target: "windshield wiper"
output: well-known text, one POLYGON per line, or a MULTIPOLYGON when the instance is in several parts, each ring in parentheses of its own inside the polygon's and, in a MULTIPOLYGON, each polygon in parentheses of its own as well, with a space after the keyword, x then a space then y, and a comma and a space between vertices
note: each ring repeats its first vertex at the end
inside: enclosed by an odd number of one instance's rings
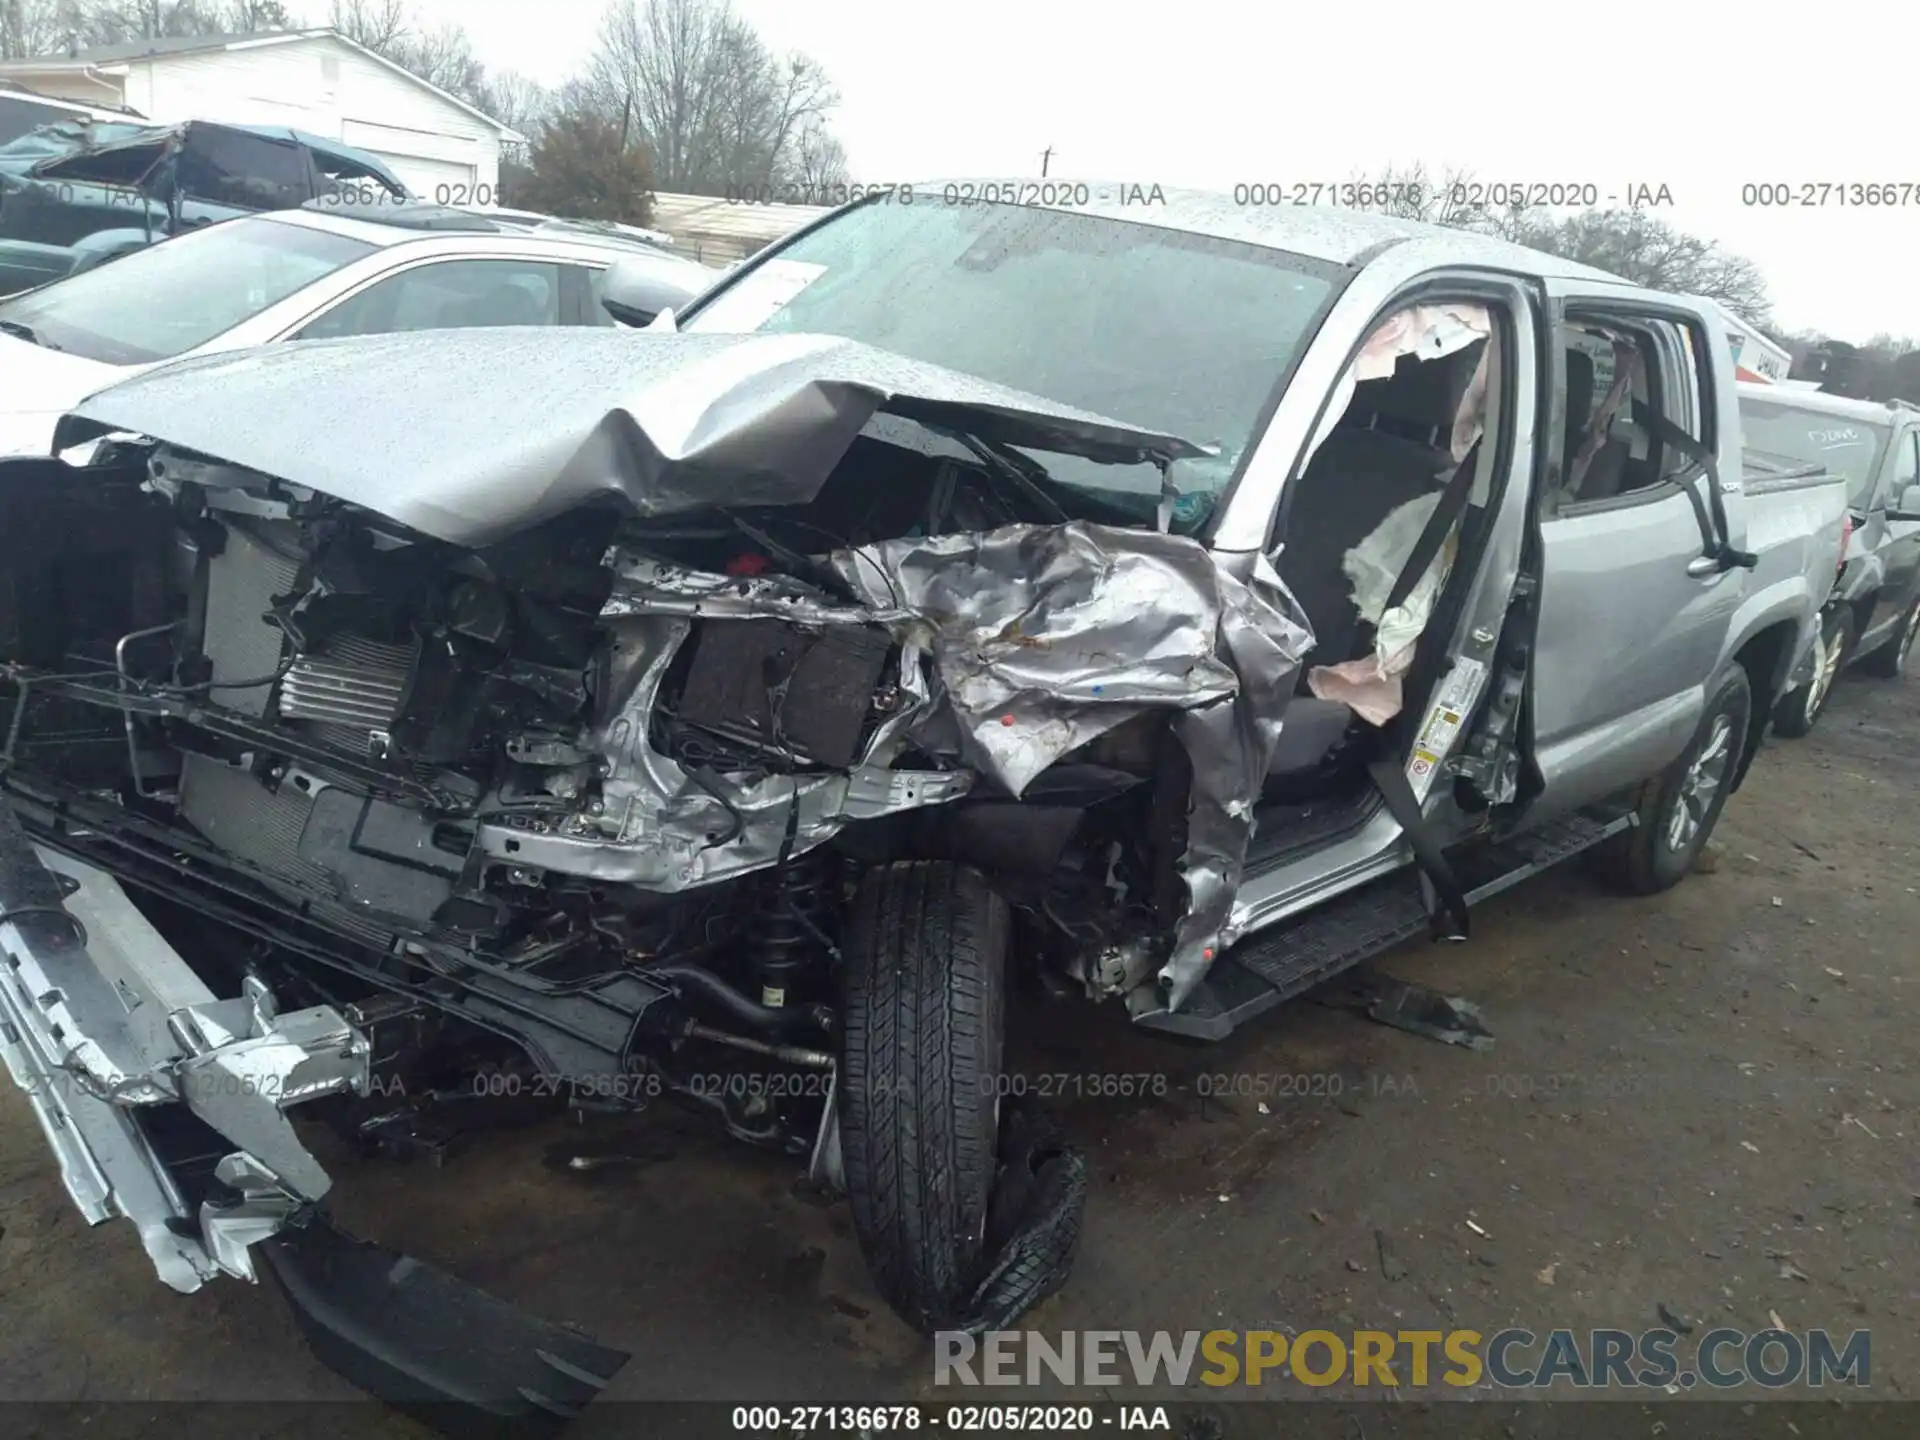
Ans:
POLYGON ((28 325, 22 322, 0 318, 0 330, 43 348, 58 351, 61 347, 41 337, 28 325))
POLYGON ((949 429, 946 433, 970 450, 993 470, 1009 480, 1026 496, 1050 512, 1054 523, 1065 523, 1070 518, 1065 510, 1042 486, 1053 478, 1040 463, 1011 448, 964 431, 949 429))

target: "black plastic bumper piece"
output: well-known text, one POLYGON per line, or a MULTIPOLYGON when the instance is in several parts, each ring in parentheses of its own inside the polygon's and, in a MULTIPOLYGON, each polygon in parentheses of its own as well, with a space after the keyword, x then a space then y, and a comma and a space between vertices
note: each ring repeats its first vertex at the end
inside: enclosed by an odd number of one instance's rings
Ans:
POLYGON ((554 1435, 597 1395, 631 1357, 536 1317, 407 1255, 352 1238, 317 1219, 260 1245, 311 1347, 322 1362, 360 1388, 445 1433, 466 1437, 534 1437, 554 1435))

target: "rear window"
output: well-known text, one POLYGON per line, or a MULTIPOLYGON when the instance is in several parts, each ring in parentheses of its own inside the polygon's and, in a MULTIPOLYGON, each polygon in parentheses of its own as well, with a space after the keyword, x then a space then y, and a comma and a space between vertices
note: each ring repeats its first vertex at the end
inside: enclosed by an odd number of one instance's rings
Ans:
POLYGON ((112 364, 144 363, 174 358, 203 344, 325 276, 376 250, 365 241, 262 217, 249 217, 215 225, 144 248, 53 284, 0 303, 0 318, 24 323, 48 346, 112 364))
POLYGON ((1863 511, 1872 499, 1873 483, 1891 435, 1891 427, 1785 404, 1777 401, 1743 396, 1740 403, 1744 445, 1753 449, 1824 467, 1831 473, 1846 478, 1851 507, 1863 511))
POLYGON ((71 119, 74 112, 56 105, 42 103, 20 96, 0 92, 0 147, 40 127, 71 119))

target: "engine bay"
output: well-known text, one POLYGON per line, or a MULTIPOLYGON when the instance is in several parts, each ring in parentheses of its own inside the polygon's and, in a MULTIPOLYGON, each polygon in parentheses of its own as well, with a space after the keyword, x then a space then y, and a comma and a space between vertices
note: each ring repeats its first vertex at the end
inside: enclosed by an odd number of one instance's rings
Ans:
MULTIPOLYGON (((1138 713, 1051 741, 1062 753, 1010 786, 970 753, 960 717, 944 705, 933 630, 873 559, 879 543, 922 546, 1001 527, 1058 526, 1059 502, 999 467, 862 439, 811 505, 645 519, 590 505, 480 549, 454 547, 352 505, 160 444, 108 445, 80 482, 57 461, 10 481, 0 561, 0 702, 9 716, 0 775, 30 829, 114 872, 164 912, 252 938, 251 960, 292 993, 396 1004, 396 1015, 495 1034, 533 1071, 575 1084, 674 1068, 716 1045, 786 1071, 830 1068, 832 969, 843 902, 864 866, 924 855, 979 865, 1016 901, 1049 963, 1115 991, 1164 955, 1182 910, 1183 786, 1165 714, 1138 713)), ((794 1106, 716 1099, 737 1134, 794 1148, 816 1142, 820 1095, 794 1106)))

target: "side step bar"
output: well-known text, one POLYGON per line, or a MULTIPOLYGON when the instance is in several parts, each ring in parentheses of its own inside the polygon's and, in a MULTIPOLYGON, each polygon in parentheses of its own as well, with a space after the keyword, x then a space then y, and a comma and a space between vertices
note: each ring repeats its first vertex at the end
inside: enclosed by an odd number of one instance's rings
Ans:
POLYGON ((366 1391, 451 1436, 525 1440, 554 1435, 598 1394, 631 1357, 543 1320, 410 1256, 352 1238, 318 1218, 259 1244, 313 1351, 324 1364, 366 1391))
MULTIPOLYGON (((1253 1019, 1376 955, 1429 931, 1429 910, 1417 872, 1409 868, 1345 893, 1297 918, 1249 936, 1223 956, 1180 1012, 1150 1011, 1134 1018, 1139 1027, 1186 1039, 1216 1041, 1253 1019)), ((1475 905, 1631 826, 1630 814, 1604 820, 1576 813, 1495 845, 1452 857, 1469 905, 1475 905)))

